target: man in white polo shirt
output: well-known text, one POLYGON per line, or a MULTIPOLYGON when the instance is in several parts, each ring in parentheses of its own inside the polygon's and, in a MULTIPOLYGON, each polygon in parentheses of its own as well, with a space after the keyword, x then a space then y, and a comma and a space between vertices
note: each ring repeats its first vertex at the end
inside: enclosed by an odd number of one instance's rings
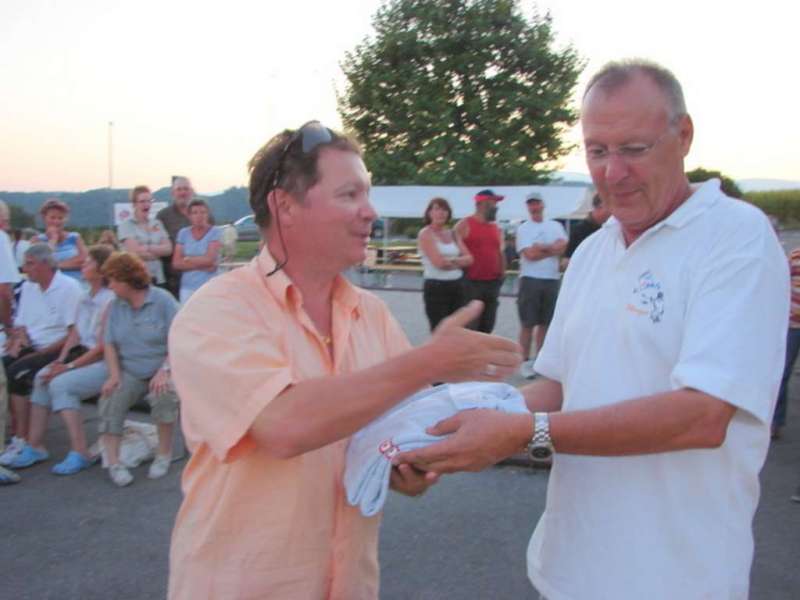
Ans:
POLYGON ((30 408, 29 398, 35 374, 42 368, 57 358, 67 335, 67 331, 75 322, 81 291, 80 284, 72 278, 62 274, 57 268, 57 264, 51 248, 46 244, 33 244, 25 253, 24 269, 28 277, 22 286, 19 303, 3 360, 14 418, 15 437, 0 457, 0 465, 8 466, 24 446, 30 408))
POLYGON ((693 123, 686 110, 680 84, 667 69, 641 60, 609 64, 590 80, 583 101, 581 120, 587 161, 594 183, 613 216, 578 248, 563 279, 554 317, 534 367, 543 376, 523 390, 534 417, 468 410, 435 426, 430 434, 454 433, 445 442, 395 458, 437 472, 480 469, 526 446, 538 460, 554 452, 546 506, 528 548, 528 573, 535 587, 549 600, 628 599, 747 599, 753 551, 752 521, 759 498, 759 474, 768 450, 771 418, 781 377, 789 303, 789 281, 786 257, 766 216, 752 205, 724 196, 716 179, 694 187, 686 179, 683 163, 693 139, 693 123))
POLYGON ((543 219, 545 203, 537 192, 531 192, 526 198, 527 207, 531 218, 519 226, 516 236, 516 245, 520 260, 520 283, 517 303, 520 322, 519 342, 523 352, 523 362, 520 369, 521 374, 531 380, 535 375, 533 363, 530 359, 531 349, 535 331, 536 350, 541 349, 548 327, 552 318, 558 294, 560 274, 559 265, 559 256, 565 251, 567 244, 567 235, 562 225, 556 221, 543 219))

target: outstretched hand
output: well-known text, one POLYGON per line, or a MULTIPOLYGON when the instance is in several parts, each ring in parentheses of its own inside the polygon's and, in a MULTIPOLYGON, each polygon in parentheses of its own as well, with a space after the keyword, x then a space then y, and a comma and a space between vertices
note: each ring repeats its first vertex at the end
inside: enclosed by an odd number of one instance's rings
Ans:
POLYGON ((511 414, 489 409, 474 409, 462 411, 441 421, 426 431, 430 434, 437 436, 450 436, 442 441, 422 448, 400 453, 392 460, 395 465, 409 464, 420 470, 438 473, 448 473, 460 471, 480 471, 520 451, 531 438, 533 431, 533 420, 531 414, 511 414))
POLYGON ((469 330, 467 326, 481 315, 483 303, 479 301, 473 301, 442 321, 436 329, 427 345, 432 354, 430 363, 438 377, 434 380, 451 382, 480 380, 485 381, 501 381, 515 372, 522 359, 521 348, 517 343, 502 337, 469 330))

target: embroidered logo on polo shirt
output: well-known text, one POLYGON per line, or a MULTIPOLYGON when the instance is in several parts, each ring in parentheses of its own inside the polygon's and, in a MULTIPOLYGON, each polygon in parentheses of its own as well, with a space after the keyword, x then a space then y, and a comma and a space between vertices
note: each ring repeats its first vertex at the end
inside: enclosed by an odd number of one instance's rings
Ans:
POLYGON ((634 302, 627 304, 626 309, 636 314, 643 315, 648 315, 653 323, 657 323, 661 321, 664 313, 664 296, 661 283, 656 280, 651 271, 648 270, 640 275, 636 286, 633 290, 634 302))
POLYGON ((381 454, 385 457, 390 460, 400 451, 399 447, 392 442, 392 440, 385 440, 379 445, 378 449, 381 454))

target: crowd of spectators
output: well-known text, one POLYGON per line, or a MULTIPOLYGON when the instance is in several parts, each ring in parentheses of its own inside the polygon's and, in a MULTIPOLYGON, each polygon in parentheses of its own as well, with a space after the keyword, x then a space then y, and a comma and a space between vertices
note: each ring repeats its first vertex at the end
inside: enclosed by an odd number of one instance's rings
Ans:
POLYGON ((102 459, 112 481, 120 487, 130 484, 134 477, 119 456, 125 419, 134 404, 147 402, 157 429, 158 446, 147 476, 154 479, 165 476, 171 464, 173 433, 179 405, 170 374, 167 339, 171 323, 182 302, 217 273, 220 257, 221 233, 211 222, 209 207, 204 201, 192 198, 191 185, 186 177, 173 180, 173 197, 181 200, 157 217, 151 216, 152 194, 146 185, 131 189, 132 216, 118 225, 117 231, 103 231, 97 244, 87 248, 79 232, 66 231, 70 207, 58 199, 48 199, 39 210, 46 231, 27 240, 22 232, 13 232, 13 241, 5 231, 9 224, 9 208, 0 200, 0 312, 2 359, 0 379, 0 485, 19 482, 18 470, 49 460, 46 435, 50 413, 58 413, 66 426, 71 449, 50 470, 57 475, 75 475, 102 459), (91 398, 98 401, 98 453, 91 453, 80 403, 91 398), (7 417, 10 413, 10 438, 6 446, 7 417), (185 224, 172 233, 171 228, 182 223, 178 216, 185 216, 185 224))

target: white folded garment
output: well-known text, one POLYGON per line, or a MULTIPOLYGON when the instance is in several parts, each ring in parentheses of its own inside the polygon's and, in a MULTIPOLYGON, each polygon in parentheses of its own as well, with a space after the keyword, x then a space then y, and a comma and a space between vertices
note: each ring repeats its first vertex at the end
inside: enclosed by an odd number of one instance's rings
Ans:
POLYGON ((347 451, 344 479, 348 502, 354 506, 359 506, 363 515, 372 517, 382 509, 388 492, 392 457, 398 453, 426 446, 442 440, 448 436, 433 436, 426 433, 426 429, 460 411, 479 408, 500 410, 511 413, 525 413, 529 412, 522 396, 516 388, 507 384, 471 382, 466 383, 442 385, 424 390, 409 397, 360 430, 351 437, 347 451))

